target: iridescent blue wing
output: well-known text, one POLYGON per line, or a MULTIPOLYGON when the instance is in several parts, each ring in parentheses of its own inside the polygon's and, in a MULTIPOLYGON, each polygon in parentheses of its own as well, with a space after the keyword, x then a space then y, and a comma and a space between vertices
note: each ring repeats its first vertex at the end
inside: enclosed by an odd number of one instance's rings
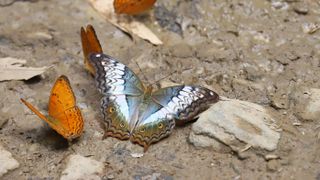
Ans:
POLYGON ((138 78, 129 68, 108 55, 99 53, 95 54, 90 54, 89 59, 92 63, 95 69, 95 78, 98 89, 104 96, 102 100, 101 108, 104 116, 104 120, 106 128, 105 131, 105 136, 112 136, 121 139, 129 139, 132 130, 134 125, 132 124, 131 119, 138 113, 135 113, 141 102, 144 88, 142 83, 138 78))
POLYGON ((141 102, 141 98, 137 96, 119 95, 109 95, 111 96, 107 96, 103 97, 101 105, 102 110, 104 118, 105 126, 105 136, 110 136, 118 138, 123 140, 128 139, 133 128, 133 126, 130 121, 132 118, 136 113, 138 107, 141 102))
POLYGON ((130 140, 135 143, 137 143, 142 146, 144 147, 144 151, 146 151, 151 144, 156 142, 171 134, 172 131, 175 125, 174 116, 173 114, 168 111, 168 109, 154 102, 150 99, 146 109, 144 109, 144 113, 142 113, 138 120, 138 122, 131 134, 130 140))
POLYGON ((116 94, 121 95, 125 94, 126 95, 130 95, 139 96, 143 94, 144 88, 142 83, 132 70, 131 70, 126 66, 110 56, 100 53, 94 53, 89 55, 89 59, 94 66, 96 71, 95 78, 97 85, 98 89, 102 94, 107 95, 114 95, 116 94))
POLYGON ((199 113, 204 111, 209 108, 211 104, 215 103, 219 100, 219 96, 214 92, 206 88, 197 86, 174 86, 161 89, 153 93, 151 97, 147 107, 144 112, 139 118, 138 122, 132 133, 130 140, 144 146, 145 150, 146 151, 150 144, 154 143, 167 136, 171 133, 175 125, 175 122, 179 123, 183 123, 187 121, 191 120, 197 117, 199 113))

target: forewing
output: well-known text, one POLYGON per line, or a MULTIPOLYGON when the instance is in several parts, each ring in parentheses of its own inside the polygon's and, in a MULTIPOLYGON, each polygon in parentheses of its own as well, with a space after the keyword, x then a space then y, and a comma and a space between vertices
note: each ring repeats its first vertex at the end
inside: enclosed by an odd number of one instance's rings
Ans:
POLYGON ((135 113, 137 109, 136 109, 141 102, 141 98, 140 97, 124 95, 110 95, 112 96, 107 96, 103 97, 101 106, 104 117, 105 127, 106 125, 105 135, 115 137, 123 140, 128 139, 129 139, 131 130, 130 124, 130 120, 132 116, 134 116, 135 113))
POLYGON ((51 122, 55 125, 51 127, 63 136, 68 139, 73 139, 80 136, 83 130, 84 123, 80 109, 76 105, 76 100, 72 89, 69 81, 67 77, 62 75, 58 78, 51 91, 49 102, 49 114, 51 122), (64 129, 62 130, 59 129, 64 129))
POLYGON ((67 77, 63 75, 56 80, 56 81, 51 91, 50 97, 49 100, 49 105, 48 110, 49 108, 49 115, 55 118, 57 116, 62 113, 66 110, 72 108, 76 105, 75 98, 74 94, 70 85, 70 83, 67 77))
POLYGON ((138 123, 134 129, 130 138, 131 141, 140 145, 144 147, 144 151, 146 151, 151 144, 156 142, 168 136, 172 131, 175 125, 174 116, 168 110, 168 109, 152 101, 149 101, 149 103, 143 114, 139 117, 139 119, 138 123))
POLYGON ((85 30, 82 26, 81 29, 81 40, 84 57, 84 61, 85 67, 93 76, 95 73, 95 71, 93 66, 89 60, 88 58, 90 53, 101 53, 103 52, 99 41, 97 37, 94 29, 93 26, 89 25, 88 25, 85 30))
POLYGON ((218 102, 219 98, 218 94, 206 88, 198 86, 187 86, 183 85, 181 86, 176 86, 164 88, 157 91, 152 94, 152 99, 157 103, 158 103, 168 110, 172 114, 175 116, 177 123, 182 123, 193 119, 197 117, 199 113, 203 112, 209 108, 211 104, 218 102))
POLYGON ((136 75, 128 67, 109 56, 104 54, 91 54, 89 59, 93 64, 96 70, 95 78, 97 85, 98 89, 102 94, 107 95, 130 95, 139 96, 143 94, 144 87, 143 87, 142 83, 136 75))

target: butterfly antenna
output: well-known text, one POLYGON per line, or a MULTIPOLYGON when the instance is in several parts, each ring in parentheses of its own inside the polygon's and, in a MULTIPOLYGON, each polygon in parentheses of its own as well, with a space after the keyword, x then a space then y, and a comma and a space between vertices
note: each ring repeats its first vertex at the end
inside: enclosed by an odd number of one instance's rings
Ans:
POLYGON ((135 59, 133 59, 133 60, 139 69, 139 70, 141 73, 144 79, 150 84, 149 82, 150 82, 143 72, 141 68, 135 59))
POLYGON ((163 80, 164 79, 165 79, 171 76, 177 72, 177 70, 172 71, 170 74, 169 74, 157 80, 150 85, 153 85, 163 80))

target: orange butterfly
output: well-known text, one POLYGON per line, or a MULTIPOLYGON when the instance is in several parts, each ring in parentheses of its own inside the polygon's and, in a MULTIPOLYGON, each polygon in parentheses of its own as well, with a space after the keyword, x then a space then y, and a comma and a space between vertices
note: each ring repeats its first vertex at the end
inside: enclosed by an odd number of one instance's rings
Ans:
POLYGON ((156 0, 114 0, 114 8, 116 13, 119 14, 126 14, 133 15, 142 13, 147 10, 149 9, 155 4, 156 0))
POLYGON ((82 134, 84 123, 81 113, 80 109, 76 105, 76 100, 68 79, 66 76, 62 75, 56 81, 51 91, 51 94, 49 100, 49 105, 48 109, 49 113, 49 116, 45 116, 29 103, 21 98, 21 101, 32 111, 40 118, 45 121, 57 132, 65 138, 70 141, 78 137, 82 134))
POLYGON ((81 29, 81 39, 83 52, 84 56, 84 60, 85 68, 86 69, 93 75, 95 75, 95 70, 91 63, 88 59, 89 54, 94 53, 101 53, 103 52, 99 41, 97 37, 94 28, 91 26, 93 25, 87 25, 86 29, 85 30, 82 26, 81 29))

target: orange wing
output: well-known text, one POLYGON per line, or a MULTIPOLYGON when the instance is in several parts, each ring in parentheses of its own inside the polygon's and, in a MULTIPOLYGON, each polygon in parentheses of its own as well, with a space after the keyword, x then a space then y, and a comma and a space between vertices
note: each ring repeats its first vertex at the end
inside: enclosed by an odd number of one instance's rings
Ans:
POLYGON ((93 75, 95 75, 95 70, 88 58, 89 54, 92 53, 101 53, 103 52, 99 41, 97 37, 94 29, 92 25, 87 25, 86 29, 85 30, 82 26, 81 29, 81 39, 83 52, 84 56, 84 60, 85 68, 86 69, 93 75))
POLYGON ((114 8, 116 13, 119 14, 126 14, 133 15, 142 13, 152 7, 156 1, 157 0, 114 0, 114 8))
POLYGON ((70 85, 68 78, 65 76, 60 76, 55 83, 51 91, 51 95, 49 99, 49 116, 47 117, 42 114, 35 108, 29 103, 22 99, 21 100, 26 106, 42 119, 48 123, 51 127, 65 138, 69 140, 79 137, 82 133, 84 124, 80 109, 76 105, 75 97, 70 85))

